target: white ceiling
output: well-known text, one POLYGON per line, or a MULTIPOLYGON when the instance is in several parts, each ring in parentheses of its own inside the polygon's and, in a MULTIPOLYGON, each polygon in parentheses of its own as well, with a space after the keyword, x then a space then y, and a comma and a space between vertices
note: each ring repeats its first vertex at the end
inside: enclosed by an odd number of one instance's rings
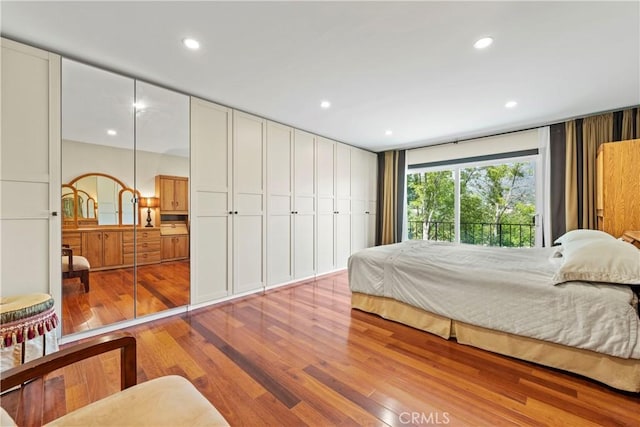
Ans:
POLYGON ((640 1, 619 2, 141 2, 1 2, 1 29, 3 36, 37 45, 85 61, 374 151, 397 147, 412 147, 530 127, 582 115, 640 104, 640 1), (472 48, 478 38, 489 35, 496 39, 493 45, 482 51, 472 48), (185 37, 194 37, 202 43, 199 51, 187 51, 180 42, 185 37), (333 107, 323 111, 318 105, 323 98, 331 101, 333 107), (516 108, 506 109, 503 104, 511 99, 519 102, 516 108), (384 135, 387 129, 394 130, 391 136, 384 135))

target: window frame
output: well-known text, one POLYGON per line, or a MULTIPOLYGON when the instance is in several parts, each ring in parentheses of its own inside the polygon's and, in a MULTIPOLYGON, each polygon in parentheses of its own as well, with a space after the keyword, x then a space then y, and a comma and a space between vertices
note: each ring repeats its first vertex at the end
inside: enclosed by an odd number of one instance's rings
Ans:
MULTIPOLYGON (((507 163, 522 162, 532 162, 534 178, 535 204, 534 224, 535 230, 534 247, 542 247, 542 239, 543 200, 540 193, 543 187, 542 169, 540 165, 543 160, 543 150, 535 149, 496 154, 487 156, 477 156, 478 161, 471 158, 455 159, 437 162, 432 166, 428 163, 407 166, 405 177, 405 196, 409 193, 407 187, 408 180, 407 175, 412 174, 430 172, 452 171, 454 180, 454 225, 455 243, 460 243, 460 171, 464 168, 493 166, 507 163)), ((405 197, 405 212, 408 212, 408 201, 405 197)), ((405 233, 405 240, 408 239, 408 233, 405 233)))

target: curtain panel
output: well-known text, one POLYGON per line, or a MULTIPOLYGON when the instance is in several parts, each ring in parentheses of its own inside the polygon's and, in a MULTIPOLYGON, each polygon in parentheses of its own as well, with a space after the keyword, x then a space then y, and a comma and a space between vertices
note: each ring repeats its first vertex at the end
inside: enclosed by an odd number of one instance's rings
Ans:
MULTIPOLYGON (((562 178, 557 172, 559 164, 564 163, 565 167, 564 182, 564 231, 561 226, 562 222, 561 205, 562 197, 558 195, 552 195, 552 211, 554 215, 553 239, 557 238, 566 231, 577 229, 597 229, 596 204, 596 158, 598 149, 602 143, 640 138, 640 108, 634 108, 625 110, 572 120, 564 123, 564 135, 565 155, 563 160, 561 155, 552 160, 552 170, 557 170, 552 176, 552 188, 558 191, 562 186, 562 178)), ((562 140, 558 136, 562 134, 557 124, 552 129, 552 152, 557 153, 561 151, 562 140)))
POLYGON ((405 187, 406 150, 394 150, 378 154, 378 210, 376 240, 376 245, 382 245, 400 242, 402 238, 405 199, 404 195, 405 187))

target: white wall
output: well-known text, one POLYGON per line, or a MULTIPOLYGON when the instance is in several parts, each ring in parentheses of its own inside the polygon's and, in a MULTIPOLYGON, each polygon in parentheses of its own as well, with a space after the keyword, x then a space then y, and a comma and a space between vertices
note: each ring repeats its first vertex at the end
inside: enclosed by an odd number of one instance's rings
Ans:
POLYGON ((134 183, 134 163, 133 150, 117 148, 101 145, 85 143, 67 140, 62 140, 62 183, 67 183, 81 174, 96 172, 108 174, 117 178, 129 187, 136 187, 140 192, 142 196, 149 196, 155 193, 155 175, 189 176, 189 158, 166 154, 141 151, 136 151, 137 182, 134 183))

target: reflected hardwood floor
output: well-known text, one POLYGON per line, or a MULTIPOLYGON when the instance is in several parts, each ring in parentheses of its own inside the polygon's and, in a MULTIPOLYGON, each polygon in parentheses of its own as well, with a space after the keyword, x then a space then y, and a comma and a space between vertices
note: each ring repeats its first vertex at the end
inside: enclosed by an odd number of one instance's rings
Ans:
POLYGON ((90 272, 90 291, 86 294, 79 279, 64 279, 63 284, 62 325, 63 334, 67 335, 127 320, 169 309, 189 304, 189 260, 140 266, 137 270, 137 281, 136 296, 134 300, 134 268, 125 268, 90 272), (137 301, 136 312, 134 315, 134 301, 137 301))
MULTIPOLYGON (((543 425, 572 426, 619 425, 637 426, 640 409, 640 395, 621 392, 584 378, 462 345, 351 308, 346 272, 312 282, 282 288, 125 329, 138 340, 138 382, 169 374, 177 374, 188 378, 220 411, 232 425, 243 426, 384 426, 446 424, 454 426, 543 425)), ((3 397, 1 405, 17 418, 19 425, 38 425, 116 391, 119 383, 118 354, 114 352, 58 371, 25 387, 23 403, 18 407, 15 392, 3 397)))

